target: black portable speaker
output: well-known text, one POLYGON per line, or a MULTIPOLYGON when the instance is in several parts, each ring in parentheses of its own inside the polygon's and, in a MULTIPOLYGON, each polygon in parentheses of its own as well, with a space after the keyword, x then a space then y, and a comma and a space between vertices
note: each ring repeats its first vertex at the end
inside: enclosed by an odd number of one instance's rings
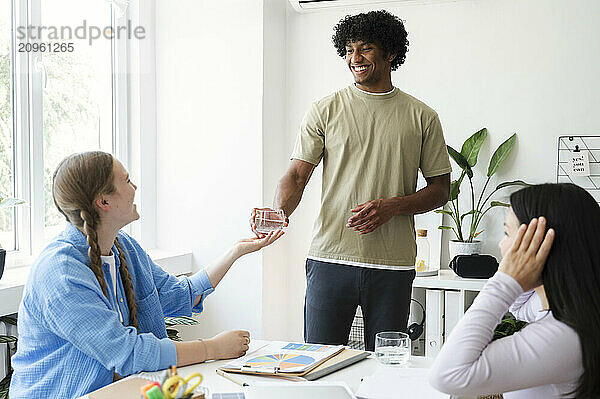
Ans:
POLYGON ((459 276, 465 278, 478 278, 482 279, 491 277, 497 272, 499 264, 496 259, 490 255, 484 255, 474 254, 472 255, 459 255, 455 256, 450 263, 449 267, 459 276))

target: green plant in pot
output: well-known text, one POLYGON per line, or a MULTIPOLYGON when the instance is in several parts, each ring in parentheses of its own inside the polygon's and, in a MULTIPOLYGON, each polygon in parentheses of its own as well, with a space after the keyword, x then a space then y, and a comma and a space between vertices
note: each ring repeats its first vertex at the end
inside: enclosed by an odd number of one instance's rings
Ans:
POLYGON ((490 159, 487 171, 487 178, 483 187, 477 196, 473 182, 474 173, 473 168, 477 163, 480 150, 487 137, 487 129, 483 128, 465 140, 459 152, 447 145, 450 156, 461 169, 460 177, 451 183, 449 200, 445 209, 440 209, 435 211, 449 216, 454 226, 441 225, 439 229, 450 230, 456 235, 456 240, 451 240, 449 246, 451 259, 458 254, 473 254, 480 253, 481 242, 475 239, 484 231, 479 229, 479 225, 484 215, 494 207, 509 207, 509 204, 498 201, 490 201, 491 197, 498 191, 504 188, 512 186, 525 186, 530 185, 520 180, 505 182, 498 185, 488 194, 487 190, 491 179, 508 157, 516 142, 516 134, 512 135, 498 147, 490 159), (462 212, 459 201, 460 188, 464 181, 467 176, 470 188, 470 209, 462 212))
POLYGON ((165 323, 168 336, 171 340, 181 342, 182 340, 177 329, 174 329, 173 326, 182 325, 198 325, 199 323, 197 320, 191 317, 183 316, 178 317, 165 317, 165 323))
MULTIPOLYGON (((7 208, 11 208, 25 203, 23 200, 14 198, 5 198, 0 195, 0 211, 7 208)), ((4 269, 6 257, 6 250, 2 248, 1 242, 0 244, 0 278, 2 277, 4 269)))

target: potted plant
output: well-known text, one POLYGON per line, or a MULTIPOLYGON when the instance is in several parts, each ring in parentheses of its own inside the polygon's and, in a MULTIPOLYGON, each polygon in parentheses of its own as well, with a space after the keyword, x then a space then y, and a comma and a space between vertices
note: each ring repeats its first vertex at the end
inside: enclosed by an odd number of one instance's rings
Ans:
POLYGON ((452 230, 457 239, 449 241, 450 259, 459 254, 480 254, 481 242, 476 239, 483 230, 477 230, 484 215, 491 209, 498 206, 509 207, 509 204, 498 201, 492 201, 488 203, 494 193, 503 188, 511 186, 527 186, 528 184, 520 180, 500 183, 490 194, 485 194, 491 179, 506 159, 514 147, 516 140, 516 133, 511 136, 498 147, 492 156, 488 165, 486 181, 477 199, 473 182, 473 168, 476 164, 480 150, 487 136, 487 129, 483 128, 464 141, 460 152, 447 145, 450 156, 462 170, 459 178, 451 183, 449 200, 447 204, 448 209, 440 209, 435 211, 449 216, 453 222, 454 226, 441 225, 439 229, 452 230), (469 180, 471 205, 470 209, 463 213, 460 208, 459 199, 460 188, 466 175, 469 180), (468 228, 468 234, 463 233, 463 228, 466 224, 468 228))
MULTIPOLYGON (((23 200, 14 198, 4 198, 0 195, 0 209, 10 208, 25 203, 23 200)), ((0 245, 0 278, 2 277, 4 269, 5 263, 6 254, 6 250, 2 248, 1 242, 0 245)))
POLYGON ((183 341, 179 335, 179 331, 172 326, 181 325, 198 325, 199 323, 197 320, 191 317, 183 316, 178 317, 165 317, 165 322, 168 338, 174 341, 183 341))

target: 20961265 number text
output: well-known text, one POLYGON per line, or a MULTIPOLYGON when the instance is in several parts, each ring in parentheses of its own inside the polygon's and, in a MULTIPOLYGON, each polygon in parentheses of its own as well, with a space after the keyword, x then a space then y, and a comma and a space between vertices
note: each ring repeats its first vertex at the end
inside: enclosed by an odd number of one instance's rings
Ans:
POLYGON ((45 43, 18 43, 18 52, 49 52, 47 53, 56 52, 74 52, 74 45, 72 42, 66 43, 60 43, 56 42, 54 43, 49 42, 45 43))

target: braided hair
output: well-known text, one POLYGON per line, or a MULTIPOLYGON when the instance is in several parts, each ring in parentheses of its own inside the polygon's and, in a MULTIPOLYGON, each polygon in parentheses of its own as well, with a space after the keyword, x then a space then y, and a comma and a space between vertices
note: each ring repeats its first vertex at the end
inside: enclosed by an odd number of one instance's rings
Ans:
MULTIPOLYGON (((89 267, 94 274, 104 295, 108 298, 106 282, 102 268, 101 251, 98 242, 97 230, 100 219, 94 203, 99 196, 111 194, 115 192, 113 168, 113 155, 99 151, 72 154, 61 161, 54 173, 52 191, 54 203, 59 211, 68 221, 85 235, 89 246, 88 253, 90 260, 89 267)), ((129 325, 138 328, 136 305, 131 277, 128 271, 125 253, 122 249, 117 239, 115 239, 115 245, 118 251, 120 266, 119 270, 126 297, 130 315, 129 325)))

